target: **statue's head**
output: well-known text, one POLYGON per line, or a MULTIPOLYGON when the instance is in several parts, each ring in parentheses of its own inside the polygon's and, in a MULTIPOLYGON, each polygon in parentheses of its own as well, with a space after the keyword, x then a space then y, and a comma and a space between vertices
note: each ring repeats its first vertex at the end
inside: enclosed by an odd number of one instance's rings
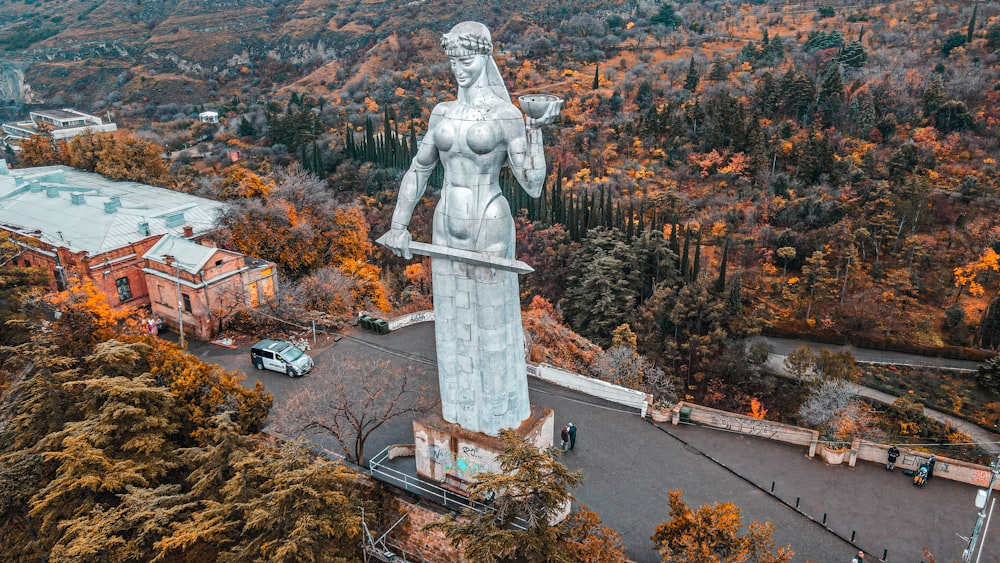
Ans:
POLYGON ((473 55, 492 55, 493 47, 490 33, 487 27, 482 23, 468 21, 457 24, 447 33, 442 36, 441 43, 448 57, 461 57, 473 55))

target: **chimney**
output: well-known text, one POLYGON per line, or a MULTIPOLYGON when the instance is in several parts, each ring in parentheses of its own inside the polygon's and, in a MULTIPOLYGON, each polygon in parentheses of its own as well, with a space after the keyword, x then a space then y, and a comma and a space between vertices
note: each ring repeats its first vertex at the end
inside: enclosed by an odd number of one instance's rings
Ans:
POLYGON ((185 225, 183 228, 183 236, 189 238, 193 236, 193 227, 189 225, 185 225))
POLYGON ((112 214, 116 213, 118 205, 112 200, 104 202, 104 210, 106 214, 112 214))
POLYGON ((60 190, 56 187, 48 187, 46 190, 47 197, 50 198, 57 198, 59 195, 60 190))
POLYGON ((108 199, 112 202, 118 207, 120 208, 122 205, 120 196, 112 196, 108 199))
POLYGON ((85 197, 84 193, 80 192, 71 193, 71 203, 74 205, 85 205, 85 197))
POLYGON ((150 235, 150 230, 148 222, 140 222, 138 225, 138 231, 140 235, 145 237, 150 235))
POLYGON ((42 191, 42 187, 40 183, 37 179, 32 179, 29 184, 29 189, 31 193, 38 193, 42 191))

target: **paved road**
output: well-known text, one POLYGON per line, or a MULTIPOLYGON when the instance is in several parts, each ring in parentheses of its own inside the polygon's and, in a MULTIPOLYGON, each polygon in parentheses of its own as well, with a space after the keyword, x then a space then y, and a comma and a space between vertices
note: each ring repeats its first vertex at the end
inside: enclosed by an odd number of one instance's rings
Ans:
MULTIPOLYGON (((974 488, 938 478, 924 489, 915 488, 901 472, 889 473, 871 464, 829 467, 817 458, 806 458, 804 449, 699 427, 659 425, 644 421, 635 412, 532 379, 530 385, 532 402, 555 410, 557 427, 572 421, 579 427, 577 448, 562 458, 571 469, 584 471, 584 483, 574 491, 578 501, 599 512, 604 523, 621 532, 631 558, 640 563, 659 561, 649 538, 658 523, 668 519, 667 490, 680 489, 690 506, 731 501, 741 507, 744 524, 756 520, 773 522, 778 545, 791 544, 796 553, 795 561, 848 562, 856 548, 844 539, 854 534, 856 543, 877 557, 887 550, 889 561, 921 562, 923 546, 932 550, 941 562, 960 558, 963 542, 955 534, 968 535, 975 520, 974 488), (819 525, 825 512, 829 528, 819 525), (797 499, 801 512, 793 510, 797 499)), ((248 384, 258 377, 275 396, 274 411, 280 411, 293 390, 321 385, 330 376, 327 366, 350 357, 378 357, 417 367, 433 395, 437 395, 432 324, 424 323, 381 336, 366 332, 352 333, 335 344, 332 340, 312 352, 318 367, 306 378, 290 379, 278 373, 253 371, 246 346, 235 351, 207 344, 192 345, 191 352, 224 366, 251 372, 248 384)), ((369 456, 393 443, 413 443, 410 420, 395 420, 371 437, 367 450, 369 456)), ((990 535, 983 561, 1000 562, 1000 534, 990 535)))
POLYGON ((856 347, 849 345, 824 344, 794 339, 790 339, 761 336, 755 336, 747 340, 749 345, 759 342, 763 342, 769 345, 772 353, 786 356, 793 350, 802 345, 807 345, 815 352, 821 349, 828 349, 834 352, 849 351, 858 362, 866 363, 909 365, 917 365, 931 367, 943 367, 953 369, 973 371, 977 370, 980 362, 961 360, 931 356, 926 356, 897 352, 856 347))

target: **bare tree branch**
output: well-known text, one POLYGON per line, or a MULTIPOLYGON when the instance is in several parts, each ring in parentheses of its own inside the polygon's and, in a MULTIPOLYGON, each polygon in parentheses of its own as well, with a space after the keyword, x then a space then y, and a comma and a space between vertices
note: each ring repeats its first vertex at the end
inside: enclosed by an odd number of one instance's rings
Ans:
POLYGON ((428 397, 427 386, 417 385, 416 374, 409 368, 392 368, 387 360, 351 360, 335 363, 329 374, 331 382, 321 393, 304 389, 292 395, 283 410, 275 417, 275 421, 287 434, 309 436, 323 435, 332 437, 341 448, 349 461, 361 465, 364 461, 364 446, 371 435, 388 422, 402 416, 423 414, 437 403, 428 397))

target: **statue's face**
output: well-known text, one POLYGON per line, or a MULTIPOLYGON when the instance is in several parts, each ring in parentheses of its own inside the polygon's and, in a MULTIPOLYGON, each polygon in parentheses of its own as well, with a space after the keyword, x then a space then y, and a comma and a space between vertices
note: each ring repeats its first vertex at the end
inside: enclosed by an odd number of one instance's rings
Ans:
POLYGON ((449 57, 452 71, 460 87, 468 87, 474 84, 482 74, 485 66, 486 55, 478 55, 473 55, 457 57, 449 57))

